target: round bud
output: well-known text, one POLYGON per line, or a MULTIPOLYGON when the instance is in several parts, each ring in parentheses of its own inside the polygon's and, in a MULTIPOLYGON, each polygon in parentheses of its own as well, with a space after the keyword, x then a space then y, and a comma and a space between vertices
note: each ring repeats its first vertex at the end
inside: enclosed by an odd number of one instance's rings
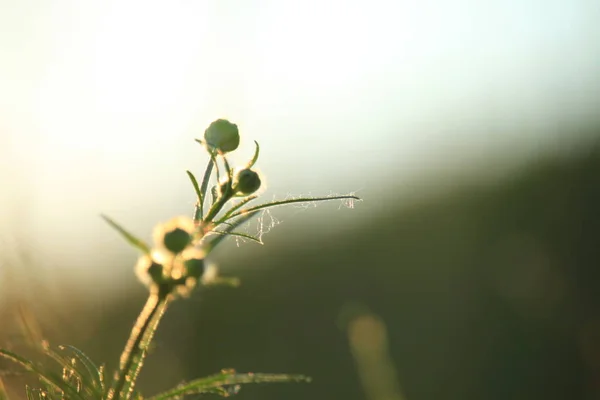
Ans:
POLYGON ((219 150, 224 153, 233 151, 239 146, 240 138, 237 125, 230 122, 224 119, 218 119, 210 124, 206 130, 204 135, 206 143, 211 147, 219 150))
POLYGON ((151 262, 153 263, 147 269, 148 274, 151 278, 154 283, 160 283, 164 280, 163 275, 163 267, 162 265, 155 262, 151 262))
POLYGON ((200 258, 191 258, 184 261, 186 273, 185 271, 185 276, 189 278, 189 277, 197 279, 201 277, 204 272, 204 259, 200 258))
POLYGON ((190 244, 192 239, 190 234, 185 230, 181 228, 176 228, 164 234, 163 242, 165 247, 172 253, 177 254, 181 252, 190 244))
POLYGON ((250 169, 241 169, 237 174, 235 178, 235 183, 234 187, 237 194, 249 195, 253 193, 260 188, 261 184, 261 180, 258 173, 250 169))
POLYGON ((163 269, 163 265, 155 261, 152 256, 146 255, 142 255, 138 260, 136 264, 135 271, 138 278, 145 286, 150 287, 160 284, 164 282, 163 269))

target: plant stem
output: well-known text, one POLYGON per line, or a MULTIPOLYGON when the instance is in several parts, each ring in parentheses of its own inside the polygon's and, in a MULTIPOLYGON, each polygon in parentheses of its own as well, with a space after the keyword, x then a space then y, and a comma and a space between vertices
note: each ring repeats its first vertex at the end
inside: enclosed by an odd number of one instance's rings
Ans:
POLYGON ((210 223, 215 216, 219 213, 222 208, 232 197, 233 193, 233 189, 229 186, 226 191, 222 194, 220 198, 216 201, 208 212, 204 219, 204 222, 210 223))
POLYGON ((136 322, 133 328, 129 339, 122 353, 120 360, 120 367, 113 384, 107 395, 107 400, 119 400, 131 368, 135 361, 141 357, 145 351, 148 343, 146 341, 146 346, 141 346, 142 342, 148 331, 148 329, 155 330, 158 324, 158 320, 151 324, 158 311, 164 307, 166 303, 166 296, 159 293, 151 293, 136 322))

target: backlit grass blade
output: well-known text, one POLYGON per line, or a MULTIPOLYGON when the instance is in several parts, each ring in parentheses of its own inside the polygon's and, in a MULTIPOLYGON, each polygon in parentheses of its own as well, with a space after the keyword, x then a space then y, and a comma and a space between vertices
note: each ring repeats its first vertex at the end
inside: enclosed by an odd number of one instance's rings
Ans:
MULTIPOLYGON (((62 376, 62 380, 69 383, 74 378, 78 393, 84 390, 89 394, 95 397, 100 397, 100 392, 96 390, 90 377, 85 373, 87 371, 80 371, 77 364, 77 358, 74 359, 69 357, 65 357, 52 349, 47 342, 42 342, 42 349, 45 354, 59 364, 62 368, 63 375, 62 376)), ((65 347, 58 347, 63 351, 65 347)))
POLYGON ((221 235, 215 238, 207 244, 205 245, 205 249, 207 254, 215 248, 221 241, 227 237, 229 233, 239 226, 246 222, 253 217, 259 212, 254 210, 254 212, 250 212, 242 216, 234 221, 223 230, 221 235))
POLYGON ((112 227, 116 230, 133 246, 137 248, 141 251, 146 254, 150 254, 150 250, 148 246, 141 240, 134 236, 113 220, 107 216, 102 214, 101 217, 112 227))
POLYGON ((215 230, 211 231, 217 234, 235 236, 250 240, 262 245, 263 244, 264 244, 259 238, 248 234, 237 232, 227 232, 215 230))
POLYGON ((216 225, 223 223, 228 220, 233 213, 251 201, 259 197, 257 195, 253 195, 245 198, 239 202, 239 203, 234 206, 233 206, 225 213, 221 219, 215 222, 216 225))
POLYGON ((91 383, 93 388, 98 389, 94 392, 101 395, 104 391, 103 382, 100 369, 96 365, 87 355, 77 348, 73 346, 68 345, 64 346, 58 346, 62 349, 67 349, 71 351, 75 356, 79 362, 83 365, 91 379, 91 383))
POLYGON ((40 400, 39 391, 38 394, 37 398, 33 392, 35 391, 28 385, 26 385, 25 388, 27 400, 40 400))
POLYGON ((254 141, 255 145, 256 145, 255 152, 252 159, 250 160, 246 166, 247 169, 249 169, 257 162, 259 155, 260 147, 257 141, 254 141))
MULTIPOLYGON (((277 201, 266 203, 245 209, 236 212, 230 215, 227 219, 234 218, 245 213, 257 211, 268 208, 280 206, 297 203, 309 203, 326 201, 339 200, 360 200, 360 198, 356 196, 350 195, 346 195, 344 196, 316 197, 312 197, 300 198, 277 201)), ((221 222, 226 221, 223 218, 221 222)))
POLYGON ((210 159, 205 170, 200 188, 200 197, 202 198, 202 202, 200 202, 200 216, 199 220, 202 220, 204 215, 204 202, 206 195, 206 193, 212 172, 213 168, 216 163, 216 158, 215 160, 214 152, 210 151, 203 141, 199 139, 195 139, 197 142, 206 147, 210 155, 210 159))
POLYGON ((165 400, 182 397, 188 395, 212 393, 213 394, 219 394, 222 396, 228 396, 232 394, 229 388, 244 384, 293 382, 310 382, 310 378, 303 375, 281 374, 249 373, 240 374, 233 371, 224 371, 224 372, 182 384, 175 388, 150 398, 147 400, 165 400))
POLYGON ((72 386, 68 383, 62 380, 63 379, 52 371, 43 368, 37 365, 32 362, 4 349, 0 349, 0 356, 1 356, 20 365, 26 370, 35 373, 40 379, 51 387, 62 391, 66 397, 72 400, 73 399, 85 400, 79 392, 72 386))
POLYGON ((9 400, 9 398, 2 380, 0 377, 0 400, 9 400))

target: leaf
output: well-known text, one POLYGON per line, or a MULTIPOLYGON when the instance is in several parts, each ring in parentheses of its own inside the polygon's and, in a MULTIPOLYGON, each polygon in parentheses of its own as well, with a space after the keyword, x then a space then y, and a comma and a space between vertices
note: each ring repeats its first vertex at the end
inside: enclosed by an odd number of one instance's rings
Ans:
POLYGON ((186 172, 193 186, 199 202, 203 201, 202 200, 202 196, 199 185, 196 178, 195 177, 191 171, 187 170, 186 171, 186 172))
POLYGON ((215 224, 218 225, 224 223, 234 212, 242 207, 246 204, 255 199, 259 197, 257 195, 253 195, 248 197, 247 197, 242 200, 237 204, 236 205, 231 207, 223 216, 220 220, 216 221, 215 224))
POLYGON ((233 177, 233 171, 225 155, 222 155, 222 157, 225 169, 227 173, 228 179, 228 181, 232 182, 231 181, 233 177))
POLYGON ((100 365, 99 369, 100 387, 101 385, 103 395, 105 395, 106 394, 108 389, 106 386, 106 381, 104 371, 105 373, 105 365, 103 364, 101 365, 100 365))
POLYGON ((26 370, 35 373, 41 380, 52 388, 62 391, 69 399, 73 399, 77 398, 81 400, 85 400, 77 390, 67 382, 63 381, 61 377, 49 370, 37 365, 32 362, 4 349, 0 349, 0 356, 1 356, 18 364, 26 370))
POLYGON ((259 155, 260 147, 257 141, 254 141, 255 145, 256 145, 255 152, 252 159, 250 160, 246 166, 247 169, 249 169, 257 162, 259 155))
POLYGON ((144 242, 133 235, 127 231, 113 220, 108 217, 108 216, 101 214, 101 217, 112 227, 116 230, 133 246, 137 248, 141 251, 146 254, 150 254, 150 248, 144 242))
POLYGON ((219 232, 222 234, 205 245, 205 250, 207 254, 211 252, 222 240, 226 238, 229 233, 242 224, 246 222, 253 217, 259 212, 258 211, 250 212, 245 214, 236 220, 232 223, 224 230, 219 232))
POLYGON ((0 400, 9 400, 9 398, 3 383, 2 379, 0 377, 0 400))
MULTIPOLYGON (((200 196, 202 200, 199 205, 200 205, 200 211, 199 220, 203 220, 204 210, 204 201, 206 193, 214 165, 216 165, 216 160, 213 152, 209 151, 210 155, 210 159, 205 170, 200 188, 200 196)), ((195 140, 203 145, 203 142, 197 139, 195 140)))
MULTIPOLYGON (((71 358, 66 358, 51 349, 48 343, 44 341, 42 344, 42 349, 45 355, 52 359, 62 367, 62 381, 69 383, 74 378, 76 383, 77 391, 81 392, 80 387, 83 386, 83 389, 91 395, 99 394, 94 389, 92 382, 88 379, 82 373, 77 367, 76 360, 71 358)), ((50 391, 51 388, 47 389, 50 391)))
POLYGON ((100 370, 96 365, 84 352, 73 346, 68 345, 64 346, 58 346, 62 349, 67 349, 71 351, 79 361, 86 369, 91 379, 92 387, 97 388, 96 394, 101 394, 105 391, 104 384, 102 374, 100 370))
POLYGON ((215 234, 226 235, 235 236, 243 238, 248 239, 262 245, 263 244, 264 244, 259 238, 248 234, 237 232, 228 232, 213 230, 212 232, 217 233, 215 234))
POLYGON ((252 212, 268 208, 280 206, 289 204, 298 203, 308 203, 325 201, 338 200, 344 200, 348 199, 357 200, 361 200, 359 197, 351 195, 346 195, 344 196, 316 197, 312 197, 292 199, 271 202, 262 204, 242 210, 241 210, 230 215, 228 218, 229 219, 236 217, 245 213, 252 212))
POLYGON ((147 400, 166 400, 188 395, 212 393, 224 396, 229 396, 232 392, 227 389, 239 385, 253 383, 270 383, 293 382, 310 382, 310 378, 303 375, 279 374, 251 373, 247 373, 239 374, 234 371, 224 371, 224 372, 184 383, 172 389, 152 397, 147 400))
POLYGON ((34 396, 33 389, 28 385, 26 385, 25 388, 27 399, 28 400, 38 400, 40 399, 39 392, 37 398, 34 396))
POLYGON ((218 199, 219 196, 217 187, 216 185, 211 188, 211 195, 212 197, 211 202, 211 206, 213 206, 218 199))

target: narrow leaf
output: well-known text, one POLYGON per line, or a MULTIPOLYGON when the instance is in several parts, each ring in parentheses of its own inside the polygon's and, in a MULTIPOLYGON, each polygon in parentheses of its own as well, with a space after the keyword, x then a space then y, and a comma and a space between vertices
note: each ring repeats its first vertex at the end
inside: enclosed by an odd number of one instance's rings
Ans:
POLYGON ((79 361, 86 369, 91 379, 92 387, 99 389, 95 392, 100 394, 104 391, 102 379, 100 369, 96 365, 84 352, 73 346, 68 345, 58 347, 62 349, 67 349, 71 351, 79 361))
POLYGON ((222 372, 222 373, 202 378, 180 385, 177 387, 152 397, 147 400, 164 400, 171 399, 182 396, 208 393, 219 394, 223 396, 227 396, 231 394, 227 387, 252 383, 270 383, 293 382, 310 382, 310 378, 302 375, 276 374, 252 373, 239 374, 234 372, 222 372))
POLYGON ((230 181, 231 182, 233 178, 233 171, 227 159, 223 153, 222 157, 225 169, 226 172, 228 177, 228 181, 230 181))
MULTIPOLYGON (((209 151, 210 155, 210 159, 205 170, 200 188, 200 196, 202 200, 199 205, 200 205, 200 216, 199 220, 202 220, 204 215, 204 200, 206 196, 206 193, 214 165, 216 164, 216 160, 213 153, 209 151)), ((203 142, 197 139, 195 140, 203 145, 203 142)))
POLYGON ((233 213, 242 207, 246 204, 255 199, 259 197, 257 195, 253 195, 245 198, 239 202, 239 203, 234 206, 233 206, 225 213, 221 219, 215 222, 216 226, 217 225, 221 224, 228 220, 233 213))
POLYGON ((245 214, 233 222, 224 230, 220 232, 223 233, 205 245, 205 250, 207 254, 215 248, 222 240, 226 238, 228 233, 232 232, 234 229, 246 222, 253 217, 258 213, 258 211, 254 211, 245 214))
MULTIPOLYGON (((93 382, 80 371, 77 367, 75 359, 65 357, 51 349, 51 348, 47 342, 42 342, 42 349, 45 354, 59 364, 62 368, 63 373, 62 378, 63 382, 71 383, 74 378, 78 393, 81 391, 79 386, 83 386, 87 393, 93 395, 98 393, 98 391, 94 390, 93 382)), ((65 347, 58 347, 63 351, 65 347)))
POLYGON ((356 196, 350 195, 344 196, 318 197, 313 197, 292 199, 277 201, 266 203, 245 209, 234 213, 229 216, 229 218, 233 218, 246 213, 260 210, 273 207, 296 203, 308 203, 325 201, 338 200, 344 200, 349 199, 356 200, 360 200, 360 198, 356 196))
POLYGON ((194 188, 195 192, 197 196, 198 201, 201 202, 202 200, 202 196, 199 185, 196 178, 195 177, 191 171, 187 170, 186 171, 186 172, 194 188))
POLYGON ((255 145, 256 145, 255 152, 252 159, 250 160, 246 166, 247 169, 249 169, 257 162, 259 155, 260 147, 257 141, 254 141, 255 145))
POLYGON ((0 377, 0 400, 9 400, 9 398, 2 380, 0 377))
POLYGON ((39 394, 37 398, 37 399, 36 398, 33 392, 33 389, 28 385, 26 385, 25 388, 27 399, 28 400, 34 400, 39 400, 39 394))
POLYGON ((262 245, 263 244, 264 244, 259 238, 248 234, 237 232, 228 232, 213 230, 212 232, 217 233, 215 234, 226 235, 235 236, 243 238, 248 239, 262 245))
POLYGON ((79 398, 80 400, 84 400, 81 394, 72 386, 68 383, 62 380, 62 378, 51 371, 43 368, 37 365, 32 362, 4 349, 0 349, 0 356, 12 361, 22 366, 26 370, 35 373, 40 379, 51 387, 62 391, 64 395, 71 399, 79 398))
POLYGON ((211 188, 211 194, 212 198, 211 205, 212 207, 218 199, 218 190, 216 185, 211 188))
POLYGON ((101 366, 100 364, 99 371, 100 384, 102 391, 103 395, 106 395, 108 389, 106 385, 105 372, 105 366, 103 363, 101 366))
POLYGON ((133 235, 127 231, 113 220, 108 217, 108 216, 101 214, 101 217, 112 227, 116 230, 133 246, 137 248, 141 251, 146 254, 150 254, 150 250, 148 246, 144 242, 133 235))

